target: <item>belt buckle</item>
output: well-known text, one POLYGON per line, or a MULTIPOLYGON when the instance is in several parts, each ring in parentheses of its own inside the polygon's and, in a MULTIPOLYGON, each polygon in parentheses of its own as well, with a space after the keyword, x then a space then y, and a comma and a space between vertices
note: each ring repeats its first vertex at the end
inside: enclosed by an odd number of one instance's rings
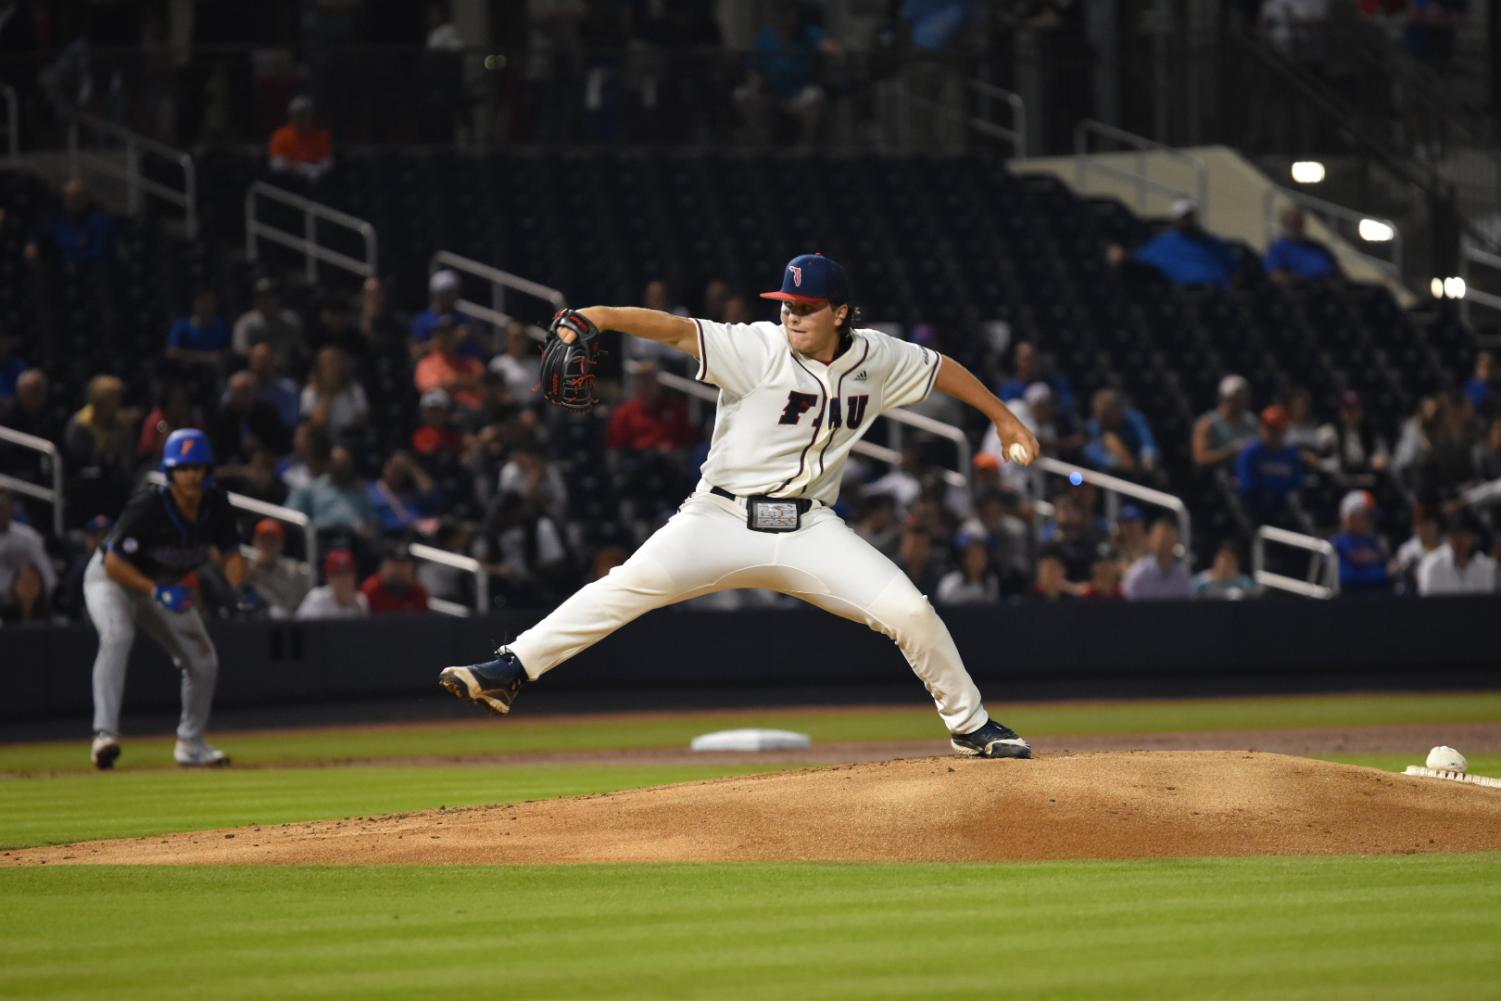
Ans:
POLYGON ((800 526, 801 513, 796 499, 776 498, 764 496, 751 496, 746 498, 747 526, 752 531, 775 533, 796 531, 800 526))

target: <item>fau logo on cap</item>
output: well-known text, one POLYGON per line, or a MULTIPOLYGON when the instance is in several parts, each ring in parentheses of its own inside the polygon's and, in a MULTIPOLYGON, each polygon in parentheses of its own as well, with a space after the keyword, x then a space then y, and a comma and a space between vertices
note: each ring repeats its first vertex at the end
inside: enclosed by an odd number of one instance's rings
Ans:
POLYGON ((795 287, 801 287, 802 268, 789 265, 788 269, 792 274, 795 287))

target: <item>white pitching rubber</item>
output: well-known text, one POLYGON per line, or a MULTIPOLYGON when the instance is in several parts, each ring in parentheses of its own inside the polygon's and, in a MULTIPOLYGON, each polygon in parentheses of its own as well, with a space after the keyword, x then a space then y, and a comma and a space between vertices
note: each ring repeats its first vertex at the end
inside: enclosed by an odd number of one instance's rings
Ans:
POLYGON ((1454 771, 1424 767, 1415 765, 1406 767, 1404 775, 1433 778, 1492 788, 1501 789, 1501 778, 1495 778, 1454 771))

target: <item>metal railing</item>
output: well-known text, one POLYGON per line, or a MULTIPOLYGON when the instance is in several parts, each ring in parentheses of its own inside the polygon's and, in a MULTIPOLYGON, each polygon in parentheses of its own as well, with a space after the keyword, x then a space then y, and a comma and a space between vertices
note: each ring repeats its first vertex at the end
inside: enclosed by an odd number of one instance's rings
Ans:
POLYGON ((11 161, 16 161, 19 156, 20 130, 21 122, 18 96, 16 90, 8 84, 0 83, 0 98, 3 102, 6 114, 5 129, 8 156, 11 161))
MULTIPOLYGON (((408 548, 409 553, 416 559, 428 561, 453 568, 473 575, 475 583, 473 612, 477 614, 484 614, 490 608, 489 577, 482 564, 476 559, 420 543, 413 543, 408 548)), ((451 615, 468 616, 471 611, 460 604, 439 598, 429 597, 429 605, 432 610, 451 615)))
POLYGON ((262 181, 250 185, 245 196, 246 254, 252 262, 259 260, 259 240, 265 240, 301 253, 305 262, 305 276, 310 283, 317 281, 319 261, 324 262, 364 278, 376 276, 378 263, 378 238, 374 226, 367 221, 262 181), (321 220, 354 231, 364 242, 364 258, 360 259, 334 250, 319 243, 318 224, 321 220), (257 204, 260 199, 277 202, 302 212, 303 233, 296 234, 257 219, 257 204))
MULTIPOLYGON (((317 580, 318 554, 317 534, 310 518, 301 511, 263 501, 229 490, 226 494, 231 506, 244 512, 270 518, 290 524, 300 531, 304 540, 304 561, 313 581, 317 580)), ((167 483, 165 475, 160 470, 153 470, 145 476, 148 482, 161 486, 167 483)))
POLYGON ((70 173, 80 177, 80 167, 86 164, 125 183, 128 212, 132 215, 139 215, 144 205, 144 196, 153 196, 182 210, 187 238, 194 239, 197 235, 197 184, 196 167, 189 153, 91 115, 75 111, 69 113, 67 134, 70 173), (182 173, 182 187, 178 188, 144 176, 141 168, 142 158, 148 154, 176 164, 182 173), (123 147, 123 166, 113 158, 82 148, 79 134, 84 131, 116 142, 123 147))
POLYGON ((51 504, 54 533, 59 540, 65 532, 65 500, 63 463, 59 449, 53 442, 0 425, 0 441, 37 452, 47 457, 52 485, 48 488, 12 476, 0 474, 0 484, 13 492, 51 504))
POLYGON ((1012 158, 1026 158, 1027 142, 1026 136, 1027 120, 1024 100, 1018 94, 983 80, 969 80, 965 86, 977 95, 976 110, 973 114, 945 103, 941 100, 917 95, 908 90, 902 91, 902 100, 953 120, 982 135, 1001 140, 1009 145, 1012 158), (1002 101, 1011 109, 1011 123, 1008 127, 996 121, 992 115, 993 102, 997 100, 1002 101))
POLYGON ((1316 599, 1326 600, 1339 595, 1339 558, 1332 544, 1324 539, 1271 526, 1260 526, 1257 531, 1253 543, 1252 560, 1253 578, 1258 585, 1316 599), (1308 581, 1265 570, 1265 545, 1268 541, 1307 551, 1312 554, 1308 581), (1317 563, 1319 556, 1324 558, 1324 583, 1318 583, 1317 563))
POLYGON ((1031 466, 1045 474, 1062 477, 1074 485, 1089 483, 1105 492, 1106 517, 1113 524, 1118 520, 1120 497, 1125 496, 1141 502, 1170 511, 1178 523, 1180 538, 1186 557, 1192 559, 1192 525, 1190 513, 1185 503, 1177 496, 1102 472, 1068 463, 1048 456, 1041 456, 1031 466))
POLYGON ((1136 189, 1136 211, 1145 213, 1148 190, 1171 198, 1188 197, 1196 200, 1201 218, 1207 213, 1209 202, 1209 179, 1207 166, 1199 157, 1092 119, 1084 119, 1076 125, 1074 135, 1076 185, 1081 192, 1086 190, 1088 173, 1095 172, 1133 184, 1136 189), (1148 153, 1161 154, 1190 168, 1195 175, 1195 185, 1189 188, 1154 180, 1149 176, 1148 153), (1096 136, 1131 147, 1135 154, 1133 171, 1095 160, 1095 153, 1090 150, 1090 136, 1096 136))
MULTIPOLYGON (((449 269, 489 282, 491 302, 487 305, 460 296, 455 305, 456 310, 502 329, 514 318, 505 310, 507 291, 515 292, 548 302, 553 310, 564 309, 567 305, 566 296, 559 290, 449 251, 440 251, 431 256, 429 274, 442 269, 449 269)), ((534 339, 544 338, 546 332, 536 327, 530 327, 529 332, 534 339)))
MULTIPOLYGON (((1465 325, 1473 330, 1471 304, 1501 312, 1501 294, 1475 288, 1473 264, 1501 271, 1501 256, 1484 249, 1468 235, 1461 235, 1460 243, 1459 276, 1465 284, 1465 290, 1459 304, 1461 317, 1465 325)), ((1492 337, 1476 337, 1490 346, 1495 346, 1501 338, 1492 337)))
POLYGON ((1354 224, 1355 238, 1350 243, 1353 251, 1395 280, 1400 281, 1404 262, 1403 238, 1396 222, 1392 219, 1366 214, 1308 194, 1283 188, 1274 184, 1269 186, 1263 200, 1264 228, 1269 244, 1275 239, 1280 231, 1277 215, 1279 199, 1307 208, 1322 216, 1328 216, 1354 224), (1373 241, 1360 231, 1367 222, 1387 227, 1392 235, 1388 241, 1373 241), (1392 259, 1387 260, 1364 251, 1359 247, 1378 242, 1390 242, 1392 250, 1392 259))

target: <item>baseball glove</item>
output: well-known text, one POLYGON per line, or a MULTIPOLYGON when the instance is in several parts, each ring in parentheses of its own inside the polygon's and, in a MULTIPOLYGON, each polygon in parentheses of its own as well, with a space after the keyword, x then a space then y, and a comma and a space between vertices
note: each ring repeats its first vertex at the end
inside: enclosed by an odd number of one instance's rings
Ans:
POLYGON ((595 372, 600 352, 600 330, 591 320, 573 309, 564 309, 555 314, 549 328, 549 336, 543 351, 540 369, 542 391, 546 399, 553 404, 575 411, 587 411, 600 400, 594 394, 595 372), (575 335, 572 343, 565 342, 560 335, 565 329, 575 335))

